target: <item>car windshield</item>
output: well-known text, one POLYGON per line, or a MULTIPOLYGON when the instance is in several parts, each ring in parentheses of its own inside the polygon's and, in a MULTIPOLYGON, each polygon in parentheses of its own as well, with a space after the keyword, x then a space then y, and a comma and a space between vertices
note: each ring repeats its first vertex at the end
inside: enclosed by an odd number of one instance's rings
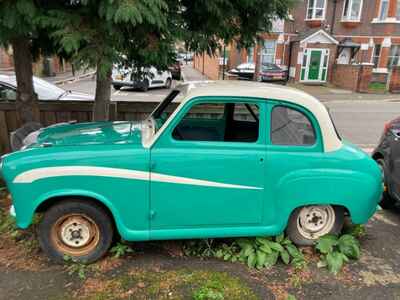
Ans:
POLYGON ((178 106, 178 102, 182 99, 181 98, 182 93, 178 90, 172 90, 167 96, 156 108, 152 113, 150 116, 155 121, 156 129, 155 127, 156 132, 159 130, 168 119, 178 106))
POLYGON ((40 79, 36 77, 33 77, 34 88, 36 93, 37 93, 40 100, 57 100, 62 96, 68 92, 44 80, 40 79))
POLYGON ((272 64, 263 64, 262 67, 262 69, 266 71, 267 70, 280 70, 276 65, 272 64))

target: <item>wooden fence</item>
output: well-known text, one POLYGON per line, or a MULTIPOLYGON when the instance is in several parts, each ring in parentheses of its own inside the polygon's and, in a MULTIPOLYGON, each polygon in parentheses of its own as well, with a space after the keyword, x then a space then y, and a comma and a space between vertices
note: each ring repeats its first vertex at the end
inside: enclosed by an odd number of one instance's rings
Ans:
MULTIPOLYGON (((40 101, 39 105, 40 113, 40 121, 44 126, 48 126, 57 123, 75 120, 78 122, 89 122, 92 118, 93 102, 65 101, 59 102, 47 101, 40 101)), ((159 102, 136 102, 114 101, 110 107, 110 119, 114 121, 117 120, 123 121, 128 120, 141 120, 150 114, 158 103, 159 102)), ((6 153, 10 151, 10 141, 9 139, 10 133, 22 126, 22 125, 17 116, 15 105, 13 102, 0 102, 0 153, 6 153)))

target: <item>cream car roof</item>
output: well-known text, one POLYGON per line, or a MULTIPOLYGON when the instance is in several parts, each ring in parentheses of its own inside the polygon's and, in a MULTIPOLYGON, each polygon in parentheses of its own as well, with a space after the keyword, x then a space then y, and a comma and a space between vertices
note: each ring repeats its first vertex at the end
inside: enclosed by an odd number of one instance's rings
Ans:
MULTIPOLYGON (((273 100, 280 100, 299 105, 307 109, 314 115, 320 126, 323 139, 324 151, 327 152, 338 150, 342 145, 341 141, 338 137, 327 110, 325 106, 318 100, 314 97, 302 91, 289 87, 272 84, 261 83, 248 81, 227 80, 229 81, 214 81, 188 82, 175 87, 183 93, 178 96, 177 102, 182 102, 164 125, 164 129, 188 100, 196 97, 207 96, 225 96, 248 97, 254 97, 273 100)), ((159 131, 154 138, 157 139, 162 130, 159 131)))

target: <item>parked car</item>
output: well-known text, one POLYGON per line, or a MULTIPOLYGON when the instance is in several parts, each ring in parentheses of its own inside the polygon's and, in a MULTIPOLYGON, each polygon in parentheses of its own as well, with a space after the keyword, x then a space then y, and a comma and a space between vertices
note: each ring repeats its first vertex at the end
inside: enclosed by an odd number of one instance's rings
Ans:
MULTIPOLYGON (((55 85, 37 77, 33 76, 34 89, 38 96, 38 100, 66 100, 89 101, 94 101, 94 96, 89 94, 72 91, 63 89, 55 85)), ((10 100, 12 101, 16 99, 16 92, 17 86, 16 79, 15 75, 0 75, 0 101, 10 100)))
POLYGON ((376 161, 380 167, 382 172, 382 180, 384 187, 384 193, 380 205, 384 208, 391 208, 396 202, 400 201, 400 117, 385 124, 378 146, 373 150, 372 156, 376 161))
POLYGON ((62 262, 65 254, 79 261, 91 262, 97 260, 107 252, 117 232, 126 241, 277 235, 285 231, 297 245, 309 245, 325 234, 338 234, 347 214, 355 224, 366 223, 375 211, 382 194, 381 173, 376 163, 364 152, 339 137, 324 105, 312 96, 297 90, 276 85, 247 82, 189 83, 174 89, 143 122, 105 122, 55 125, 39 131, 22 150, 3 156, 1 162, 1 173, 12 195, 12 210, 19 228, 26 228, 30 226, 36 213, 41 212, 43 216, 40 222, 38 236, 41 247, 52 258, 62 262))
POLYGON ((181 80, 181 62, 177 60, 175 60, 173 64, 169 67, 169 71, 171 72, 172 79, 179 80, 181 80))
POLYGON ((159 87, 171 88, 172 82, 172 76, 170 71, 159 71, 154 67, 145 68, 140 76, 137 73, 135 74, 136 71, 131 68, 122 68, 114 67, 112 74, 112 84, 114 89, 118 90, 124 87, 129 87, 146 91, 150 88, 159 87))
POLYGON ((229 73, 236 75, 241 79, 253 79, 255 70, 255 64, 253 63, 245 63, 238 65, 236 68, 229 70, 229 73))
POLYGON ((262 64, 260 70, 259 81, 264 82, 278 82, 284 84, 286 84, 287 76, 287 72, 277 65, 275 64, 270 63, 266 64, 262 64))

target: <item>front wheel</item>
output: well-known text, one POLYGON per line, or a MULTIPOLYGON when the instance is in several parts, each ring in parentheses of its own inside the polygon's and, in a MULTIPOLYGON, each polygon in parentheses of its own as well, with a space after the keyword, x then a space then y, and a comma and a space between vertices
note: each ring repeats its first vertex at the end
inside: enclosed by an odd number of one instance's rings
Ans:
POLYGON ((390 195, 388 189, 386 165, 384 159, 377 159, 376 161, 381 170, 382 178, 383 191, 382 198, 379 204, 383 209, 389 209, 394 207, 395 205, 395 201, 390 195))
POLYGON ((321 237, 327 234, 332 234, 336 235, 339 234, 343 226, 344 220, 344 211, 343 207, 327 205, 311 205, 298 208, 291 215, 287 229, 287 233, 290 239, 296 244, 300 246, 305 246, 312 245, 321 237))
POLYGON ((98 205, 85 201, 73 200, 67 200, 53 206, 45 212, 43 219, 39 226, 39 242, 42 249, 50 258, 57 262, 63 263, 65 256, 71 257, 74 261, 78 261, 84 263, 90 263, 99 259, 105 255, 111 245, 113 238, 113 226, 110 217, 104 209, 98 205))

